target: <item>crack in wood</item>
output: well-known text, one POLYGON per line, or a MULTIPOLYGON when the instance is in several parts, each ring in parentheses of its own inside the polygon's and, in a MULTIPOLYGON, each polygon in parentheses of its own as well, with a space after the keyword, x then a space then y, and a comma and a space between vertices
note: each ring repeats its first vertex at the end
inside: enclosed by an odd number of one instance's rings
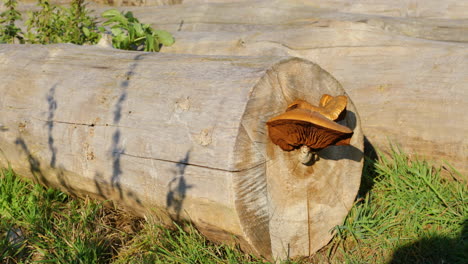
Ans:
MULTIPOLYGON (((52 120, 47 120, 36 118, 33 117, 33 119, 47 123, 54 123, 72 125, 82 126, 95 127, 112 127, 127 128, 123 126, 119 126, 111 124, 107 124, 87 123, 72 122, 68 121, 52 120)), ((126 127, 129 128, 131 127, 126 127)))
POLYGON ((120 155, 150 160, 160 161, 164 162, 168 162, 176 164, 180 164, 197 167, 220 171, 229 172, 233 172, 235 173, 247 171, 253 169, 254 169, 263 165, 267 162, 265 161, 248 168, 237 170, 221 169, 223 168, 210 167, 197 164, 183 162, 165 159, 159 158, 149 157, 136 155, 123 152, 120 153, 120 155))
MULTIPOLYGON (((294 47, 292 46, 278 41, 266 40, 264 41, 257 41, 254 43, 268 43, 275 44, 281 46, 290 50, 299 51, 309 50, 320 49, 351 48, 379 48, 396 47, 400 47, 402 46, 394 45, 346 45, 326 46, 314 46, 294 47)), ((366 30, 361 30, 364 31, 366 30)))
MULTIPOLYGON (((111 154, 118 154, 138 158, 153 160, 167 162, 171 162, 171 163, 188 165, 203 168, 215 170, 219 171, 232 172, 236 173, 241 172, 247 171, 258 167, 266 163, 266 161, 259 163, 248 168, 234 170, 218 168, 214 167, 210 167, 197 164, 187 163, 171 160, 158 158, 135 155, 123 152, 114 152, 111 154)), ((93 127, 117 127, 121 128, 124 126, 120 126, 109 124, 82 123, 72 122, 67 121, 51 120, 50 121, 37 118, 34 119, 47 123, 49 122, 62 124, 82 126, 93 127)))

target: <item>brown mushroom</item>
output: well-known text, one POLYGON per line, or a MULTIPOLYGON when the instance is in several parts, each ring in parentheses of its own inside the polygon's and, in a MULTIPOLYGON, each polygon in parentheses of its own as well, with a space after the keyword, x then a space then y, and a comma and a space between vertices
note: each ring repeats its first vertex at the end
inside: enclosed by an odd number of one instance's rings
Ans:
POLYGON ((273 143, 279 146, 286 151, 290 151, 298 148, 304 145, 309 147, 313 151, 317 151, 331 145, 349 145, 352 134, 352 130, 329 119, 317 112, 306 109, 297 108, 288 111, 267 121, 269 135, 273 143))
POLYGON ((331 145, 349 145, 353 133, 350 129, 335 122, 344 119, 346 114, 347 96, 338 96, 334 97, 325 93, 320 100, 319 106, 315 106, 303 100, 296 100, 287 107, 286 112, 269 120, 267 123, 270 137, 273 143, 279 146, 285 151, 289 151, 300 148, 298 155, 299 162, 310 166, 312 159, 317 151, 331 145))
POLYGON ((327 103, 333 99, 333 96, 332 96, 328 94, 323 94, 321 99, 320 100, 319 105, 320 107, 324 107, 327 103))
POLYGON ((306 101, 299 99, 294 101, 287 107, 286 111, 288 111, 296 109, 306 109, 312 111, 319 112, 319 113, 323 111, 323 109, 322 107, 318 107, 311 104, 306 101))
POLYGON ((334 97, 328 94, 324 94, 321 99, 318 107, 311 104, 305 101, 300 99, 296 100, 287 107, 286 111, 288 111, 299 108, 300 109, 306 109, 312 111, 318 112, 329 119, 334 121, 338 121, 344 119, 346 111, 345 111, 347 103, 347 96, 338 96, 334 97))
POLYGON ((337 121, 344 119, 346 113, 347 97, 342 95, 333 97, 333 96, 326 94, 324 94, 321 99, 319 105, 320 108, 323 109, 323 112, 320 112, 328 118, 332 120, 337 121))

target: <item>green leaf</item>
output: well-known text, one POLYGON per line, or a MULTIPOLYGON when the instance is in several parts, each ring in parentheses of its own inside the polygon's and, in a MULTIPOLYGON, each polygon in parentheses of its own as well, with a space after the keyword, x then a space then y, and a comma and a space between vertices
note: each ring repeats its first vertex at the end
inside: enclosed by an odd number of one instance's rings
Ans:
POLYGON ((164 30, 155 30, 154 33, 157 37, 161 44, 162 44, 165 46, 169 46, 173 45, 175 41, 172 35, 168 32, 164 30))
POLYGON ((83 26, 82 30, 85 36, 88 37, 90 36, 90 32, 88 28, 84 27, 83 26))
POLYGON ((129 27, 128 30, 128 34, 129 40, 133 42, 135 38, 135 32, 134 27, 129 27))
POLYGON ((145 51, 152 51, 156 50, 154 48, 154 37, 151 35, 149 33, 146 37, 145 47, 145 51))
POLYGON ((112 28, 111 31, 114 36, 118 36, 123 35, 123 33, 122 29, 118 28, 112 28))
POLYGON ((154 46, 152 51, 155 52, 159 52, 160 50, 160 41, 156 38, 154 38, 154 42, 153 46, 154 46))
POLYGON ((103 25, 107 25, 109 24, 116 23, 121 27, 127 27, 128 21, 123 17, 114 17, 112 18, 107 21, 103 23, 103 25))
POLYGON ((107 18, 111 18, 117 16, 122 16, 120 12, 118 10, 114 9, 110 9, 105 11, 101 14, 102 17, 107 18))
POLYGON ((137 22, 139 22, 138 19, 137 19, 134 17, 132 12, 130 11, 128 11, 125 15, 125 17, 130 21, 139 23, 137 22))
POLYGON ((103 23, 103 25, 106 25, 114 23, 120 23, 123 25, 127 25, 128 23, 128 21, 126 17, 116 9, 111 9, 102 13, 101 16, 108 19, 108 20, 103 23))
POLYGON ((112 38, 118 42, 121 42, 126 38, 128 37, 123 34, 118 34, 120 35, 114 35, 116 36, 112 38))
POLYGON ((124 49, 129 50, 130 48, 130 43, 128 38, 124 38, 123 40, 122 38, 122 45, 124 49))
POLYGON ((139 37, 143 35, 144 33, 142 26, 140 23, 133 23, 132 25, 136 33, 136 36, 139 37))

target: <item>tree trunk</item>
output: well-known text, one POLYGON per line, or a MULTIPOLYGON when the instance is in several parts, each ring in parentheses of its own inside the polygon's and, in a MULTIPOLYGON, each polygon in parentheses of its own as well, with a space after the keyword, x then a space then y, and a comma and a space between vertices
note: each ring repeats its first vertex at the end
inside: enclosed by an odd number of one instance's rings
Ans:
POLYGON ((311 165, 303 165, 298 158, 298 151, 285 152, 272 143, 268 136, 266 121, 284 111, 293 100, 300 98, 317 105, 322 94, 340 95, 345 93, 337 81, 317 65, 301 59, 288 57, 243 57, 176 55, 123 51, 92 46, 84 47, 63 44, 59 45, 0 45, 0 149, 2 166, 9 164, 18 173, 77 194, 87 194, 118 201, 141 214, 155 215, 165 222, 188 219, 211 240, 226 242, 238 242, 248 251, 270 259, 309 255, 325 245, 331 238, 331 228, 341 223, 352 205, 359 186, 363 160, 363 137, 356 108, 350 100, 346 119, 340 122, 354 131, 350 146, 331 146, 319 152, 319 160, 311 165))
POLYGON ((363 120, 362 125, 365 136, 373 146, 385 152, 391 143, 398 144, 404 151, 432 161, 438 164, 447 161, 463 174, 468 176, 468 116, 462 113, 468 112, 468 22, 465 18, 468 13, 468 5, 462 1, 399 1, 397 9, 394 2, 376 0, 370 1, 286 1, 259 1, 228 3, 187 4, 168 7, 149 7, 142 9, 130 9, 143 21, 173 32, 176 38, 176 44, 161 50, 166 53, 189 53, 203 55, 228 55, 257 56, 264 55, 295 56, 315 62, 336 77, 346 90, 356 105, 363 120))

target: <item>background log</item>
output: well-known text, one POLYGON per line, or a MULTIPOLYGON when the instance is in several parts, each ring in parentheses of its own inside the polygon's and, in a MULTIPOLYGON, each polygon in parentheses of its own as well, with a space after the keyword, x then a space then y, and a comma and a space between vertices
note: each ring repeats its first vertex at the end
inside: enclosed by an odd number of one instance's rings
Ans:
MULTIPOLYGON (((316 0, 312 1, 308 0, 268 0, 273 5, 280 3, 296 4, 336 11, 346 13, 372 14, 381 16, 402 17, 419 17, 451 19, 466 19, 466 10, 468 7, 468 2, 457 0, 447 0, 443 1, 433 0, 402 0, 391 2, 384 0, 355 0, 351 1, 341 0, 316 0)), ((92 0, 89 2, 94 2, 100 4, 106 4, 112 6, 153 6, 176 5, 196 5, 215 4, 240 3, 244 6, 255 5, 256 2, 263 2, 266 0, 92 0)), ((73 0, 50 0, 51 3, 58 4, 69 4, 73 0)), ((36 3, 36 0, 21 0, 18 2, 27 3, 36 3)))
POLYGON ((331 228, 341 223, 352 205, 358 189, 363 161, 363 138, 358 114, 351 100, 348 106, 348 116, 341 123, 354 130, 350 146, 333 146, 319 152, 320 159, 312 165, 303 165, 297 157, 298 151, 284 152, 269 140, 265 121, 283 112, 294 99, 303 99, 317 105, 322 94, 340 95, 345 93, 337 81, 318 66, 305 60, 288 57, 236 57, 159 54, 115 50, 91 46, 61 45, 0 45, 0 125, 0 161, 3 167, 9 165, 20 174, 34 178, 48 185, 56 186, 76 194, 88 194, 120 202, 140 214, 152 214, 169 223, 173 220, 190 220, 211 240, 226 242, 238 241, 245 250, 270 259, 309 255, 327 243, 331 237, 331 228))
POLYGON ((409 154, 415 154, 439 164, 447 161, 463 174, 468 176, 468 116, 462 113, 468 112, 468 21, 466 17, 468 6, 465 1, 401 1, 397 3, 386 1, 363 1, 276 1, 234 1, 230 3, 198 3, 186 1, 186 4, 162 7, 124 8, 132 11, 143 21, 173 32, 177 40, 174 46, 161 49, 166 53, 184 53, 218 55, 291 55, 314 61, 337 78, 355 102, 363 120, 363 130, 372 146, 386 152, 389 148, 389 142, 396 143, 409 154))

